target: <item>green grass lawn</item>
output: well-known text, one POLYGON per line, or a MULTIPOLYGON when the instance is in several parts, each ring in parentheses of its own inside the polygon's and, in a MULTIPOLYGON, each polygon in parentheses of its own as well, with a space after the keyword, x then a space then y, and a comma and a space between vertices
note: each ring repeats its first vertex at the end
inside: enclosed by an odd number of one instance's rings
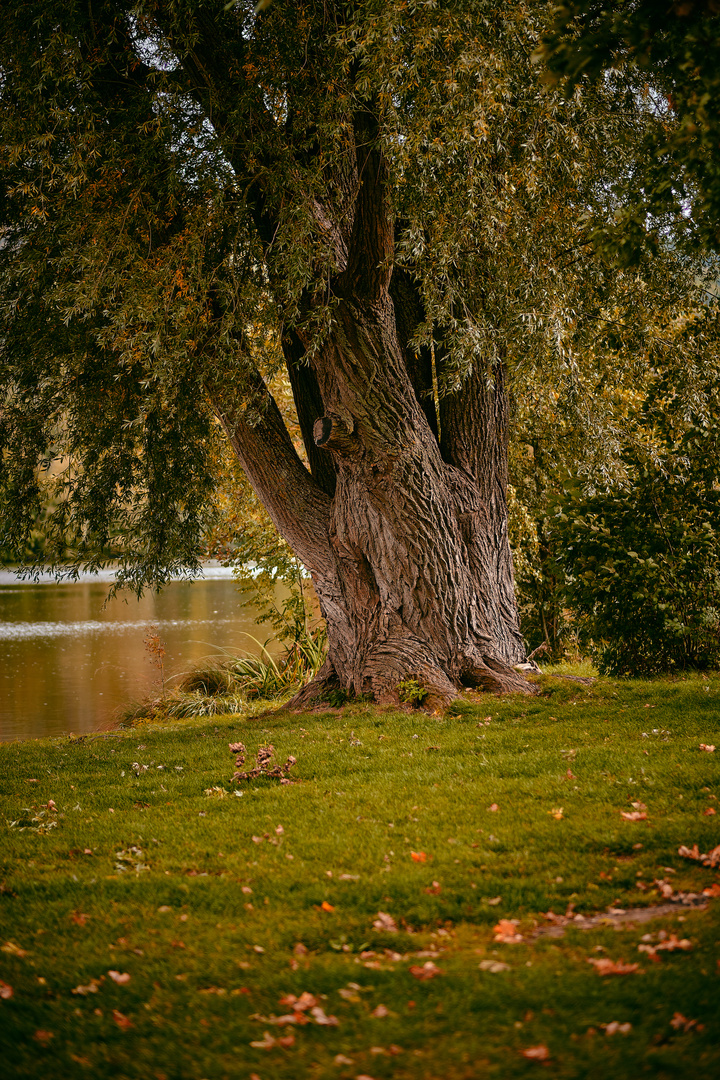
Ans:
POLYGON ((708 852, 720 842, 720 676, 672 681, 579 683, 545 676, 539 698, 467 696, 443 717, 359 705, 319 715, 229 716, 85 737, 0 746, 2 848, 0 852, 0 1071, 11 1077, 99 1077, 185 1080, 227 1078, 458 1078, 531 1076, 621 1078, 720 1076, 720 904, 710 899, 704 911, 682 906, 650 922, 610 922, 583 929, 579 915, 660 904, 665 891, 702 893, 720 879, 720 871, 678 856, 681 844, 708 852), (227 744, 244 741, 250 754, 272 742, 278 762, 296 756, 291 785, 262 779, 241 784, 238 798, 229 782, 235 763, 227 744), (603 976, 591 959, 640 965, 627 974, 603 976), (562 937, 537 932, 553 925, 548 912, 571 915, 562 937), (692 946, 641 952, 637 946, 673 943, 672 933, 692 946), (495 941, 495 925, 516 919, 503 929, 518 942, 495 941), (628 821, 620 812, 648 815, 628 821))

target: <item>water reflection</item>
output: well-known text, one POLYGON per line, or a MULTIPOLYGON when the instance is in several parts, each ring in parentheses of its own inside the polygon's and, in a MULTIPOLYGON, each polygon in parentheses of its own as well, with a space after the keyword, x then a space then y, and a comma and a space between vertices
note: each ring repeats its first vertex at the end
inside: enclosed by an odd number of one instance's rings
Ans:
POLYGON ((149 658, 143 642, 149 625, 156 623, 166 648, 166 670, 181 671, 209 654, 226 650, 237 653, 259 652, 255 639, 265 640, 267 629, 255 625, 252 610, 241 608, 243 597, 226 569, 206 571, 213 576, 194 582, 172 582, 159 594, 148 594, 139 601, 133 597, 117 598, 104 607, 108 589, 107 580, 87 579, 76 582, 20 583, 8 572, 0 572, 0 741, 51 736, 69 732, 86 733, 109 725, 117 708, 158 685, 159 673, 149 658))

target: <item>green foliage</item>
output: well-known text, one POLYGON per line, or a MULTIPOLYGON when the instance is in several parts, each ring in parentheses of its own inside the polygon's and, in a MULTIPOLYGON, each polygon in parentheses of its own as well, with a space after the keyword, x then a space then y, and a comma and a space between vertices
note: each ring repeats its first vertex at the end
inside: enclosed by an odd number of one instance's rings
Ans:
POLYGON ((396 685, 396 689, 399 699, 402 703, 409 704, 415 707, 419 707, 428 695, 427 689, 423 687, 415 677, 409 676, 396 685))
POLYGON ((654 443, 637 446, 626 454, 627 482, 565 501, 554 521, 558 559, 567 576, 566 602, 584 620, 586 630, 597 646, 600 670, 621 675, 651 674, 675 669, 718 667, 720 658, 720 423, 673 417, 672 401, 658 401, 654 443))
POLYGON ((720 120, 715 103, 720 95, 720 9, 714 0, 696 0, 686 3, 663 4, 653 0, 600 0, 591 3, 568 0, 555 8, 553 25, 547 30, 536 57, 547 63, 552 77, 565 80, 569 93, 593 80, 611 81, 621 71, 635 80, 636 92, 646 109, 661 121, 648 127, 636 166, 617 186, 622 201, 615 226, 597 237, 626 260, 637 258, 639 248, 671 228, 677 240, 720 250, 720 120))

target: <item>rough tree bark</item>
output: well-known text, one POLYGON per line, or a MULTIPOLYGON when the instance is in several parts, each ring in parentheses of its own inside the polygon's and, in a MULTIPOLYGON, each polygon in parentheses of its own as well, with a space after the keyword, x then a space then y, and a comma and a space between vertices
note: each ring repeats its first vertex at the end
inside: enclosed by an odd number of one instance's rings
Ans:
POLYGON ((322 401, 323 413, 314 417, 310 460, 318 474, 315 480, 296 455, 274 402, 259 378, 250 421, 217 404, 231 442, 253 486, 280 531, 310 571, 328 629, 329 657, 319 677, 298 695, 293 704, 302 708, 336 685, 383 702, 397 700, 397 683, 414 676, 428 691, 427 705, 447 704, 463 684, 496 691, 532 689, 511 665, 526 659, 515 607, 512 563, 507 534, 507 394, 501 367, 496 371, 494 387, 487 389, 480 373, 470 377, 461 390, 441 402, 442 439, 438 442, 434 405, 422 383, 419 394, 405 357, 397 326, 407 328, 413 313, 397 310, 391 295, 392 218, 385 204, 381 160, 363 182, 344 269, 334 281, 334 326, 305 371, 300 364, 298 333, 285 337, 289 366, 303 433, 308 432, 310 411, 322 401))
MULTIPOLYGON (((438 418, 432 392, 430 357, 411 351, 407 341, 423 314, 411 277, 399 270, 392 290, 394 231, 387 163, 382 153, 374 102, 349 117, 346 154, 335 154, 334 203, 312 200, 317 227, 333 250, 337 271, 327 286, 332 308, 332 325, 319 347, 302 323, 285 329, 282 341, 310 470, 298 458, 278 410, 259 374, 242 409, 233 400, 232 387, 215 385, 209 391, 234 450, 276 527, 311 573, 328 632, 328 657, 319 677, 298 695, 293 704, 303 707, 335 685, 382 702, 397 700, 397 683, 414 676, 428 691, 427 705, 448 703, 463 685, 496 691, 533 689, 512 667, 526 657, 519 630, 507 529, 507 392, 501 366, 490 389, 476 371, 456 394, 443 398, 438 418)), ((198 102, 211 107, 213 125, 226 140, 229 158, 241 172, 244 140, 237 113, 225 108, 222 43, 207 23, 192 54, 183 58, 198 102)), ((267 275, 273 287, 272 239, 277 227, 260 181, 247 189, 258 235, 268 251, 267 275)), ((255 113, 247 118, 248 131, 259 122, 255 113)), ((313 295, 307 294, 306 314, 312 314, 313 295)))

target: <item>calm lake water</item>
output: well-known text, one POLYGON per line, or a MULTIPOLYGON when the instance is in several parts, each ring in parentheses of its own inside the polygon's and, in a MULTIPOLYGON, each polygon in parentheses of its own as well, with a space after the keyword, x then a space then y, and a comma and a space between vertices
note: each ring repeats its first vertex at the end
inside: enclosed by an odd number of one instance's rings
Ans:
POLYGON ((158 686, 158 672, 150 660, 143 642, 149 626, 156 623, 166 648, 166 673, 182 671, 203 658, 226 649, 237 654, 260 652, 251 636, 264 642, 270 629, 254 624, 254 610, 241 607, 244 598, 227 568, 206 568, 203 580, 171 582, 160 594, 146 594, 139 602, 133 595, 117 598, 104 607, 112 575, 82 579, 73 583, 58 583, 51 579, 37 584, 20 581, 9 571, 0 571, 0 741, 85 733, 109 726, 118 707, 158 686))

